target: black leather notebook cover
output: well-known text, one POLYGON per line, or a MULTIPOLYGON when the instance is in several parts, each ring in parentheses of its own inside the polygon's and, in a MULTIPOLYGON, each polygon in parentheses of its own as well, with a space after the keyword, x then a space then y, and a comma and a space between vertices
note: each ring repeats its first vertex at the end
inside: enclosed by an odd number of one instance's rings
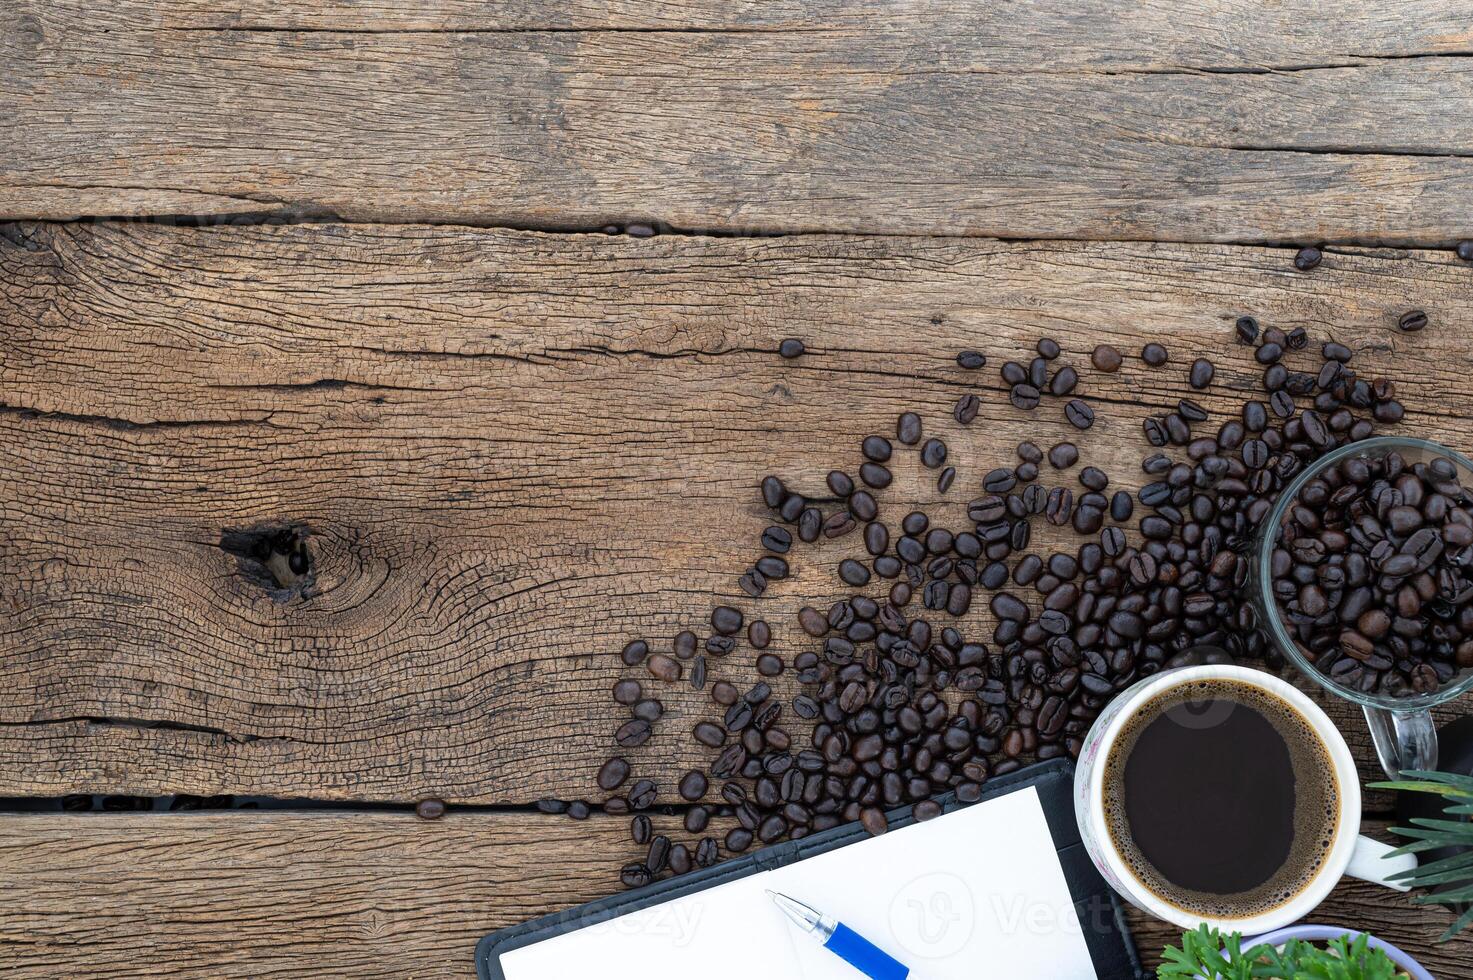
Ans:
MULTIPOLYGON (((980 803, 1031 786, 1036 787, 1099 980, 1137 980, 1143 974, 1117 897, 1095 868, 1080 839, 1072 805, 1073 765, 1067 760, 1052 760, 988 780, 980 803)), ((492 933, 481 940, 475 953, 480 980, 505 980, 499 961, 503 953, 758 872, 775 868, 864 839, 866 832, 855 823, 752 852, 703 869, 492 933)), ((908 807, 890 813, 890 827, 899 829, 914 822, 908 807)), ((947 813, 962 806, 951 795, 942 798, 947 813)), ((986 976, 986 963, 980 963, 978 976, 986 976)))

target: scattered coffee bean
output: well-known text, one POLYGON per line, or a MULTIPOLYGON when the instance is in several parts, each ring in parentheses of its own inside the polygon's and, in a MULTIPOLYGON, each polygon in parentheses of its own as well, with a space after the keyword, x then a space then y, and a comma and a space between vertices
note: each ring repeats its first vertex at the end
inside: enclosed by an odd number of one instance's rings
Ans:
MULTIPOLYGON (((945 443, 939 439, 931 438, 924 443, 921 450, 921 461, 926 468, 936 469, 945 463, 947 456, 947 448, 945 443)), ((863 515, 855 514, 865 520, 863 515)))
POLYGON ((1416 332, 1425 328, 1429 322, 1427 314, 1420 310, 1411 310, 1401 315, 1398 321, 1399 328, 1405 332, 1416 332))
POLYGON ((706 775, 696 770, 691 770, 683 777, 678 785, 678 792, 681 798, 689 802, 697 802, 704 798, 709 785, 706 775))
MULTIPOLYGON (((914 445, 920 440, 922 433, 922 420, 918 414, 911 412, 904 412, 897 418, 897 440, 905 445, 914 445)), ((846 497, 848 493, 839 495, 846 497)))
MULTIPOLYGON (((791 492, 775 475, 762 480, 762 499, 775 516, 741 585, 754 596, 796 570, 793 541, 832 540, 844 591, 829 604, 800 610, 798 646, 770 653, 771 628, 731 607, 713 617, 708 639, 682 630, 668 657, 635 640, 620 659, 658 679, 691 664, 691 683, 705 690, 705 658, 765 679, 744 692, 726 679, 711 683, 712 703, 685 723, 715 759, 679 780, 686 841, 649 839, 629 879, 638 883, 719 860, 718 837, 700 837, 719 814, 729 853, 858 821, 873 834, 886 830, 885 811, 907 806, 922 820, 940 813, 935 797, 952 790, 963 804, 982 797, 986 780, 1036 760, 1077 755, 1090 723, 1118 690, 1183 661, 1184 651, 1203 643, 1273 667, 1275 653, 1244 612, 1249 552, 1281 489, 1315 459, 1405 415, 1391 384, 1351 369, 1349 347, 1328 342, 1316 366, 1298 363, 1311 340, 1306 329, 1266 329, 1242 316, 1234 329, 1264 366, 1263 393, 1229 408, 1211 430, 1208 410, 1188 397, 1142 424, 1145 440, 1166 450, 1143 457, 1144 487, 1132 494, 1098 466, 1083 466, 1069 487, 1039 483, 1042 460, 1064 470, 1080 462, 1076 446, 1019 444, 1016 465, 960 474, 939 438, 925 441, 915 412, 897 417, 895 443, 916 447, 943 492, 958 478, 980 487, 961 527, 921 509, 882 523, 876 498, 839 469, 826 478, 838 506, 791 492), (1034 530, 1085 536, 1078 548, 1030 554, 1034 530), (967 634, 973 600, 987 601, 995 626, 989 643, 967 634), (754 660, 732 657, 744 626, 754 660), (721 788, 720 808, 702 803, 712 785, 721 788), (877 577, 885 586, 874 597, 857 592, 877 577)), ((1358 690, 1431 691, 1473 668, 1473 608, 1463 612, 1463 566, 1473 569, 1473 504, 1450 463, 1404 460, 1378 475, 1358 470, 1310 484, 1289 515, 1299 528, 1274 557, 1274 592, 1290 626, 1329 677, 1358 690)), ((1065 415, 1075 421, 1077 376, 1046 337, 1030 361, 1004 363, 1001 376, 1032 407, 1040 389, 1069 401, 1065 415)), ((618 725, 615 742, 633 748, 650 739, 666 709, 629 677, 614 687, 615 700, 634 716, 618 725)), ((655 808, 660 793, 652 780, 637 780, 624 796, 629 763, 609 761, 598 771, 599 797, 610 814, 655 808)), ((872 435, 861 441, 858 479, 876 487, 901 478, 890 439, 872 435)), ((954 406, 958 422, 982 417, 980 390, 954 406)), ((1101 344, 1090 359, 1099 371, 1119 369, 1119 353, 1101 344)), ((1208 358, 1197 358, 1187 373, 1193 386, 1215 381, 1208 358)), ((587 803, 558 803, 558 813, 584 813, 587 803)), ((1167 351, 1157 345, 1144 360, 1167 363, 1167 351)))
POLYGON ((622 651, 621 658, 626 665, 635 666, 643 662, 649 653, 649 646, 644 640, 634 640, 627 644, 622 651))
POLYGON ((1473 262, 1473 239, 1460 241, 1455 250, 1456 256, 1461 260, 1467 262, 1473 262))
POLYGON ((1105 373, 1114 373, 1120 368, 1123 362, 1123 357, 1117 349, 1107 344, 1100 344, 1094 350, 1091 357, 1091 362, 1096 369, 1105 373))
POLYGON ((710 619, 710 624, 717 633, 723 635, 733 635, 741 629, 744 621, 743 613, 739 610, 728 606, 717 606, 712 612, 710 619))
POLYGON ((976 370, 986 366, 986 357, 981 353, 976 351, 968 350, 958 354, 956 360, 958 365, 964 369, 969 370, 976 370))
POLYGON ((1070 424, 1081 430, 1086 430, 1094 424, 1095 414, 1092 408, 1081 399, 1073 399, 1065 405, 1065 415, 1070 424))
POLYGON ((1055 396, 1063 396, 1072 392, 1077 385, 1078 379, 1077 371, 1067 365, 1056 372, 1049 383, 1049 392, 1055 396))
POLYGON ((1013 386, 1010 392, 1010 400, 1013 405, 1021 410, 1030 411, 1037 408, 1040 402, 1041 395, 1038 387, 1028 383, 1020 383, 1013 386))
POLYGON ((1048 458, 1050 465, 1057 469, 1066 469, 1074 465, 1079 457, 1078 449, 1074 444, 1067 442, 1062 442, 1053 446, 1048 453, 1048 458))
POLYGON ((1147 343, 1142 349, 1140 357, 1148 366, 1158 367, 1167 363, 1169 356, 1165 347, 1158 343, 1147 343))
POLYGON ((781 342, 778 349, 780 356, 786 359, 793 359, 802 355, 805 351, 805 346, 802 341, 795 338, 788 338, 781 342))
POLYGON ((1308 246, 1300 249, 1296 254, 1293 261, 1295 268, 1301 271, 1309 271, 1317 267, 1322 262, 1322 252, 1318 247, 1308 246))

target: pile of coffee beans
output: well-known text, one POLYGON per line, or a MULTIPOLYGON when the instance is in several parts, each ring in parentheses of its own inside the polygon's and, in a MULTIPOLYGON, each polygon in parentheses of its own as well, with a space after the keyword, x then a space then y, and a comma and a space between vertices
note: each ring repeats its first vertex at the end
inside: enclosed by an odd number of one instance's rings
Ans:
POLYGON ((1378 457, 1348 458, 1304 484, 1287 513, 1272 558, 1273 588, 1283 619, 1319 669, 1349 688, 1398 697, 1433 692, 1473 663, 1473 494, 1463 487, 1457 466, 1445 456, 1411 464, 1398 452, 1378 457))
MULTIPOLYGON (((802 546, 824 539, 842 542, 834 599, 826 608, 804 607, 796 619, 809 644, 786 659, 770 649, 772 627, 732 606, 716 607, 700 635, 683 630, 663 653, 636 639, 621 654, 632 673, 614 686, 614 699, 630 713, 614 734, 615 752, 596 778, 605 812, 633 814, 632 835, 648 854, 622 870, 631 887, 764 844, 803 836, 855 820, 876 835, 886 830, 886 810, 907 804, 922 821, 939 815, 938 794, 977 800, 987 779, 1031 761, 1077 755, 1091 722, 1115 693, 1156 671, 1189 662, 1200 646, 1274 665, 1276 658, 1244 598, 1250 553, 1281 489, 1319 456, 1403 417, 1389 381, 1359 377, 1343 344, 1325 343, 1314 357, 1305 330, 1280 331, 1244 315, 1234 325, 1235 337, 1253 349, 1263 389, 1220 420, 1190 397, 1145 423, 1144 485, 1136 495, 1117 489, 1103 468, 1084 465, 1074 444, 1017 446, 1017 463, 982 474, 963 526, 950 527, 923 511, 889 514, 881 505, 894 468, 910 456, 938 475, 941 493, 958 483, 957 459, 915 412, 901 413, 892 433, 862 435, 856 473, 830 471, 824 496, 809 496, 768 475, 759 488, 773 520, 758 536, 762 554, 737 582, 754 601, 788 572, 802 546), (710 753, 705 769, 639 778, 623 754, 653 737, 664 710, 648 686, 687 684, 711 697, 708 717, 664 735, 689 739, 710 753), (667 785, 676 787, 688 844, 653 834, 647 814, 667 785), (1078 545, 1043 555, 1030 550, 1035 526, 1073 529, 1078 545), (990 636, 967 636, 959 619, 984 600, 995 623, 990 636), (754 675, 736 654, 744 636, 756 655, 754 675), (736 822, 719 841, 712 818, 736 822)), ((1349 621, 1369 640, 1356 683, 1380 684, 1368 663, 1423 687, 1464 653, 1462 615, 1438 619, 1418 641, 1401 622, 1425 607, 1435 613, 1461 595, 1466 500, 1440 468, 1402 469, 1324 479, 1318 511, 1310 499, 1301 506, 1283 572, 1307 642, 1337 674, 1349 621), (1363 570, 1351 568, 1354 534, 1364 538, 1363 570), (1389 619, 1385 629, 1360 618, 1374 608, 1389 619), (1444 551, 1428 559, 1427 534, 1438 535, 1444 551), (1310 528, 1324 554, 1310 562, 1310 528)), ((1090 428, 1095 412, 1075 391, 1081 377, 1046 337, 1029 363, 1006 361, 1000 369, 1011 405, 1030 412, 1046 397, 1068 398, 1064 416, 1079 430, 1090 428)), ((1181 375, 1184 390, 1204 390, 1218 374, 1212 361, 1197 357, 1181 375)), ((976 419, 987 388, 960 397, 952 415, 962 425, 976 419)), ((1122 369, 1121 353, 1103 344, 1089 358, 1102 376, 1122 369)), ((1170 351, 1151 343, 1140 352, 1147 370, 1169 370, 1170 351)), ((980 351, 962 351, 956 364, 973 372, 987 363, 980 351)))

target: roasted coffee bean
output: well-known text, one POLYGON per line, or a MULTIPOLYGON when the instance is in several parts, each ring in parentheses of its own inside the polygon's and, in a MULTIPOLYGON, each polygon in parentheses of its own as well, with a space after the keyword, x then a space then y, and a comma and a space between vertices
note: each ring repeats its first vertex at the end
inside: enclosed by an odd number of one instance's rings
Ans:
POLYGON ((1242 344, 1253 344, 1259 335, 1259 324, 1254 317, 1245 315, 1238 318, 1235 323, 1235 331, 1238 339, 1242 344))
POLYGON ((1123 358, 1119 351, 1112 346, 1105 344, 1097 345, 1092 354, 1091 361, 1096 370, 1106 373, 1115 373, 1123 363, 1123 358))
POLYGON ((1049 383, 1049 392, 1055 396, 1064 396, 1072 392, 1078 383, 1078 374, 1073 368, 1066 365, 1057 371, 1049 383))
POLYGON ((691 770, 682 778, 678 786, 678 792, 681 798, 689 802, 696 802, 704 798, 709 784, 706 776, 698 770, 691 770))
POLYGON ((1048 360, 1052 360, 1058 357, 1061 352, 1061 348, 1059 344, 1051 338, 1045 337, 1038 340, 1036 347, 1038 354, 1042 357, 1048 360))
POLYGON ((1215 373, 1215 366, 1211 361, 1204 358, 1197 358, 1191 365, 1189 373, 1189 384, 1196 389, 1206 389, 1211 383, 1215 373))
POLYGON ((874 807, 866 807, 861 809, 859 816, 860 822, 866 832, 873 836, 880 836, 888 830, 888 822, 883 811, 874 807))
POLYGON ((643 663, 649 652, 649 645, 644 640, 633 640, 622 649, 621 659, 627 666, 636 666, 643 663))
POLYGON ((1037 408, 1040 402, 1040 391, 1036 386, 1026 383, 1020 383, 1013 386, 1010 391, 1010 401, 1015 407, 1026 411, 1030 411, 1037 408))
POLYGON ((937 489, 939 493, 944 493, 948 492, 954 482, 957 472, 955 467, 947 466, 938 477, 937 484, 937 489))
MULTIPOLYGON (((693 735, 697 741, 711 747, 720 747, 726 742, 727 733, 722 728, 709 722, 699 722, 694 726, 693 735)), ((735 694, 734 688, 731 693, 735 694)))
POLYGON ((1047 360, 1041 356, 1031 359, 1028 368, 1028 383, 1041 390, 1045 385, 1048 375, 1048 367, 1047 360))
POLYGON ((918 414, 911 412, 904 412, 897 418, 897 440, 905 445, 913 445, 920 441, 922 433, 922 420, 918 414))
POLYGON ((619 757, 615 757, 608 760, 600 769, 597 778, 597 786, 606 792, 615 790, 626 781, 630 773, 630 767, 627 761, 619 757))
MULTIPOLYGON (((947 457, 947 448, 945 443, 939 439, 933 438, 927 440, 923 445, 921 451, 921 460, 924 466, 931 469, 935 469, 943 465, 947 457)), ((867 519, 860 515, 856 514, 863 519, 867 519)))
POLYGON ((1456 256, 1461 260, 1467 262, 1473 262, 1473 239, 1460 241, 1457 245, 1455 251, 1456 256))
POLYGON ((672 845, 669 850, 668 861, 668 866, 672 873, 677 876, 683 875, 692 870, 693 860, 690 851, 686 845, 677 843, 672 845))
POLYGON ((1079 399, 1073 399, 1065 405, 1065 415, 1068 421, 1076 428, 1082 430, 1088 429, 1093 425, 1095 418, 1095 413, 1085 402, 1079 399))
POLYGON ((756 659, 756 667, 759 674, 765 677, 772 677, 780 675, 784 668, 783 660, 775 654, 763 654, 756 659))
POLYGON ((695 656, 698 648, 698 638, 695 633, 688 630, 683 630, 674 637, 672 643, 672 651, 679 660, 689 660, 695 656))
POLYGON ((1405 332, 1416 332, 1425 328, 1429 322, 1427 314, 1420 310, 1411 310, 1401 315, 1398 320, 1398 327, 1405 332))
POLYGON ((781 480, 774 476, 766 476, 761 483, 761 490, 764 501, 768 507, 776 509, 783 503, 787 496, 787 492, 781 480))
POLYGON ((641 779, 635 783, 629 793, 628 799, 631 806, 637 810, 647 809, 656 803, 658 796, 658 786, 650 779, 641 779))
POLYGON ((870 581, 870 571, 861 563, 852 559, 845 559, 840 563, 838 571, 839 576, 846 584, 857 587, 865 585, 870 581))
MULTIPOLYGON (((859 521, 867 522, 874 520, 878 513, 878 506, 872 495, 863 490, 857 490, 849 499, 848 503, 850 513, 859 521)), ((927 447, 932 442, 938 442, 938 440, 931 440, 927 442, 927 447)), ((942 452, 944 457, 944 444, 942 444, 942 452)))
MULTIPOLYGON (((1273 365, 1281 358, 1283 351, 1282 347, 1278 344, 1270 342, 1265 342, 1258 347, 1255 352, 1255 360, 1259 363, 1265 365, 1273 365)), ((1270 381, 1270 387, 1277 387, 1270 381)))
POLYGON ((801 340, 794 338, 790 338, 782 340, 778 349, 780 356, 786 359, 793 359, 802 355, 805 351, 805 346, 801 340))
POLYGON ((1102 491, 1108 487, 1110 478, 1101 470, 1092 466, 1087 466, 1080 471, 1078 478, 1080 483, 1088 489, 1097 492, 1102 491))
MULTIPOLYGON (((820 534, 822 525, 822 514, 817 508, 806 508, 800 512, 798 520, 798 536, 802 541, 811 543, 817 540, 820 534)), ((853 505, 851 497, 851 510, 853 505)))
POLYGON ((892 472, 882 465, 872 462, 866 462, 860 465, 859 472, 861 481, 871 488, 882 489, 890 485, 893 480, 892 472))
POLYGON ((893 452, 891 444, 887 439, 877 435, 871 435, 864 438, 861 445, 861 451, 865 458, 871 461, 883 463, 890 459, 893 452))
POLYGON ((654 876, 646 865, 637 862, 625 865, 621 870, 620 876, 622 884, 629 888, 639 888, 650 884, 654 876))
POLYGON ((632 706, 631 714, 635 717, 653 723, 663 715, 663 705, 658 699, 644 699, 632 706))
POLYGON ((1048 460, 1055 469, 1066 469, 1074 465, 1079 456, 1077 448, 1074 444, 1067 442, 1062 442, 1053 446, 1048 453, 1048 460))
POLYGON ((647 741, 651 733, 650 723, 641 719, 633 719, 620 727, 615 734, 615 742, 622 747, 638 747, 647 741))
POLYGON ((642 692, 642 686, 638 681, 625 679, 615 683, 613 687, 613 698, 617 703, 625 705, 632 705, 640 699, 642 692))
POLYGON ((953 412, 954 419, 960 424, 969 425, 977 416, 980 409, 980 400, 976 395, 966 394, 960 397, 956 403, 953 412))
POLYGON ((1013 471, 1005 468, 998 468, 989 472, 983 479, 983 489, 992 494, 1003 494, 1014 488, 1018 482, 1013 471))
POLYGON ((1158 367, 1167 363, 1169 355, 1165 347, 1158 343, 1147 343, 1142 349, 1140 357, 1148 366, 1158 367))
POLYGON ((959 366, 967 370, 976 370, 986 366, 986 357, 981 353, 976 351, 968 350, 960 352, 957 356, 956 361, 959 366))
POLYGON ((1308 246, 1300 249, 1296 254, 1293 261, 1295 268, 1301 271, 1309 271, 1317 267, 1322 259, 1322 252, 1318 247, 1308 246))
POLYGON ((1028 380, 1028 372, 1020 363, 1009 361, 1003 364, 1000 369, 1000 375, 1005 384, 1012 386, 1023 383, 1028 380))
POLYGON ((744 621, 743 613, 739 610, 729 606, 717 606, 710 615, 710 625, 720 635, 733 635, 741 629, 744 621))

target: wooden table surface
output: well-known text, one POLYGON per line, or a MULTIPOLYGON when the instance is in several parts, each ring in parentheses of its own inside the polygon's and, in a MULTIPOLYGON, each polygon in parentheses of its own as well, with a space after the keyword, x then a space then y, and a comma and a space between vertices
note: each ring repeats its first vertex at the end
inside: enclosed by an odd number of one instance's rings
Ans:
MULTIPOLYGON (((1 6, 0 332, 0 798, 0 966, 6 976, 470 976, 473 942, 488 930, 608 894, 635 851, 623 818, 597 813, 584 823, 534 812, 539 797, 587 798, 620 711, 608 698, 624 642, 701 624, 718 597, 761 613, 787 656, 801 648, 795 609, 835 594, 839 544, 819 544, 758 604, 735 589, 767 518, 755 485, 768 472, 816 494, 828 469, 855 465, 858 439, 913 409, 949 441, 961 475, 951 495, 906 466, 881 501, 888 511, 922 505, 960 521, 971 489, 1025 437, 1046 445, 1074 434, 1056 412, 1009 408, 994 367, 1050 334, 1080 368, 1095 344, 1167 343, 1174 369, 1086 375, 1080 391, 1101 416, 1080 446, 1123 487, 1140 486, 1141 418, 1175 404, 1188 356, 1210 354, 1220 369, 1206 406, 1229 411, 1258 380, 1249 349, 1230 342, 1237 315, 1348 344, 1362 373, 1393 378, 1409 412, 1403 429, 1469 447, 1473 269, 1450 250, 1473 226, 1473 1, 952 3, 866 0, 473 2, 143 0, 10 0, 1 6), (24 796, 230 794, 326 800, 325 809, 181 813, 28 813, 24 796), (227 528, 301 528, 314 557, 312 590, 273 594, 220 544, 227 528), (984 414, 966 430, 949 417, 958 394, 981 392, 984 414), (1415 306, 1433 321, 1423 334, 1398 333, 1396 315, 1415 306), (964 347, 988 353, 987 371, 963 373, 952 359, 964 347), (1324 243, 1323 266, 1296 272, 1294 248, 1324 243), (447 800, 443 820, 418 820, 414 801, 447 800), (796 362, 774 354, 789 335, 808 344, 796 362), (602 233, 646 223, 660 234, 602 233)), ((1363 884, 1342 884, 1313 919, 1368 929, 1417 954, 1438 977, 1473 977, 1473 938, 1434 943, 1452 916, 1363 884)), ((674 774, 709 760, 688 741, 668 735, 634 753, 641 772, 674 774)), ((1378 775, 1359 714, 1329 701, 1368 779, 1378 775)), ((661 691, 676 731, 705 710, 704 694, 661 691)), ((1152 965, 1174 929, 1133 916, 1142 958, 1152 965)), ((1367 828, 1384 836, 1390 798, 1367 793, 1367 828)), ((734 657, 719 675, 745 679, 751 665, 734 657)), ((991 633, 982 602, 970 626, 991 633)))

